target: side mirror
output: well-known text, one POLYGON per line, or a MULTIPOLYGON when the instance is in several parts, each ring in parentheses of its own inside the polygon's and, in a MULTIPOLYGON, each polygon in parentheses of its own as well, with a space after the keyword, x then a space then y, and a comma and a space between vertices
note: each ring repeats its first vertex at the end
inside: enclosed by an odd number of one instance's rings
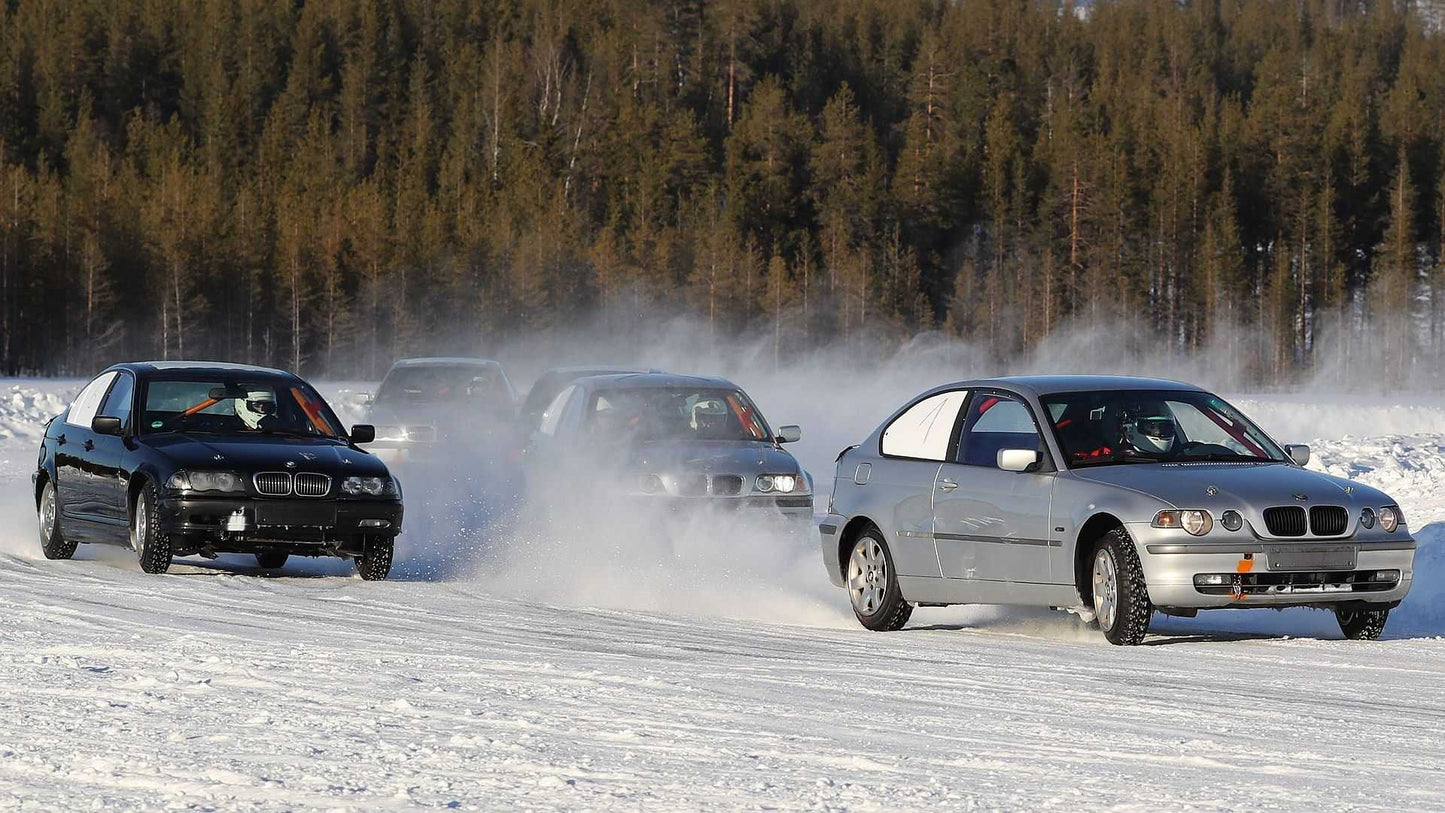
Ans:
POLYGON ((1311 458, 1311 451, 1309 446, 1304 444, 1288 444, 1284 447, 1287 455, 1295 464, 1302 467, 1306 466, 1311 458))
POLYGON ((352 444, 365 444, 373 442, 376 436, 376 431, 374 425, 364 424, 357 424, 352 427, 349 438, 352 444))
POLYGON ((1029 449, 1001 449, 997 455, 997 462, 998 468, 1006 471, 1021 472, 1027 472, 1039 462, 1039 454, 1037 450, 1029 449))
POLYGON ((779 443, 791 443, 801 441, 802 433, 801 427, 797 425, 783 425, 778 428, 778 434, 775 440, 779 443))
POLYGON ((95 416, 91 423, 91 430, 97 434, 119 436, 123 434, 123 424, 120 418, 108 416, 95 416))

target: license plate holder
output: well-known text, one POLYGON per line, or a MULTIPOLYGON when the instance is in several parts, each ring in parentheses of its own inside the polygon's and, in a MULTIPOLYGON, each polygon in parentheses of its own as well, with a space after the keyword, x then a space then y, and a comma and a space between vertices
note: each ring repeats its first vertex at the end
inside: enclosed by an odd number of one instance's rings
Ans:
POLYGON ((1267 548, 1268 562, 1270 571, 1335 571, 1352 570, 1356 568, 1357 551, 1354 546, 1344 545, 1307 545, 1273 546, 1267 548))
POLYGON ((312 527, 321 528, 336 526, 337 510, 335 505, 287 501, 285 502, 267 502, 257 504, 254 511, 255 523, 258 527, 312 527))

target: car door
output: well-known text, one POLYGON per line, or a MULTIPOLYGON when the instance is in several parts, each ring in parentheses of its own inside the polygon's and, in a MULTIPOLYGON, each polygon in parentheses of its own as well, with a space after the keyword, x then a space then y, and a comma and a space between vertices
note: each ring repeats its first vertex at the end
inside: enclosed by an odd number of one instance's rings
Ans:
POLYGON ((123 371, 116 375, 96 416, 114 417, 121 420, 122 432, 121 436, 92 433, 91 441, 95 446, 89 451, 94 475, 93 485, 98 515, 113 524, 129 525, 129 512, 126 503, 128 481, 126 459, 131 453, 127 439, 131 427, 132 405, 135 389, 133 375, 123 371))
POLYGON ((1051 460, 1031 412, 1021 398, 1004 392, 974 391, 967 407, 954 458, 940 467, 934 489, 934 532, 941 567, 945 577, 995 581, 1046 583, 1050 581, 1050 498, 1055 480, 1051 460), (998 452, 1013 449, 1036 450, 1041 460, 1035 471, 1016 472, 999 469, 998 452))
POLYGON ((96 466, 94 456, 96 445, 91 423, 117 373, 109 370, 94 379, 82 389, 70 406, 56 439, 56 489, 63 515, 92 522, 100 521, 104 513, 94 474, 96 466))
MULTIPOLYGON (((856 490, 867 489, 866 499, 869 504, 883 507, 894 536, 888 540, 899 576, 942 576, 933 535, 933 488, 940 468, 948 458, 955 434, 959 414, 967 398, 967 390, 951 390, 930 395, 907 408, 883 430, 880 440, 880 455, 876 460, 860 463, 852 473, 853 484, 840 483, 856 490)), ((850 472, 840 472, 845 478, 850 472)))

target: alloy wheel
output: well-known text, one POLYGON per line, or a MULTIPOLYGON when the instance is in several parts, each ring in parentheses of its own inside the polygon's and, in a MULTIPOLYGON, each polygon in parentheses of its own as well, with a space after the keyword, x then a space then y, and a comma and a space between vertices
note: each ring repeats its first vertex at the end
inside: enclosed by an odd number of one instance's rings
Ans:
POLYGON ((1106 631, 1111 630, 1117 618, 1118 604, 1118 577, 1114 559, 1108 550, 1100 549, 1095 555, 1092 578, 1093 600, 1096 618, 1101 628, 1106 631))
POLYGON ((874 615, 882 605, 888 582, 887 561, 881 546, 875 538, 865 537, 854 549, 850 557, 848 571, 848 584, 850 599, 856 612, 862 615, 874 615))

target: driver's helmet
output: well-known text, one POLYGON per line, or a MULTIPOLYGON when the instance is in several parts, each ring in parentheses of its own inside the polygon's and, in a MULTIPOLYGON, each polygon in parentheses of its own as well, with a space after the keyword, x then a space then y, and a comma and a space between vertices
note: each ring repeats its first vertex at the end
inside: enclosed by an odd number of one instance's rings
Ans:
POLYGON ((691 428, 695 434, 701 437, 714 437, 726 431, 727 425, 727 415, 726 408, 720 400, 711 399, 699 401, 691 407, 690 418, 691 428))
POLYGON ((1177 435, 1177 427, 1172 415, 1165 410, 1146 410, 1130 416, 1124 424, 1124 439, 1137 450, 1149 454, 1164 454, 1169 452, 1174 445, 1177 435))
POLYGON ((236 413, 247 426, 252 429, 258 429, 262 420, 277 413, 277 406, 274 393, 269 390, 252 390, 247 392, 246 398, 236 398, 235 407, 236 413))

